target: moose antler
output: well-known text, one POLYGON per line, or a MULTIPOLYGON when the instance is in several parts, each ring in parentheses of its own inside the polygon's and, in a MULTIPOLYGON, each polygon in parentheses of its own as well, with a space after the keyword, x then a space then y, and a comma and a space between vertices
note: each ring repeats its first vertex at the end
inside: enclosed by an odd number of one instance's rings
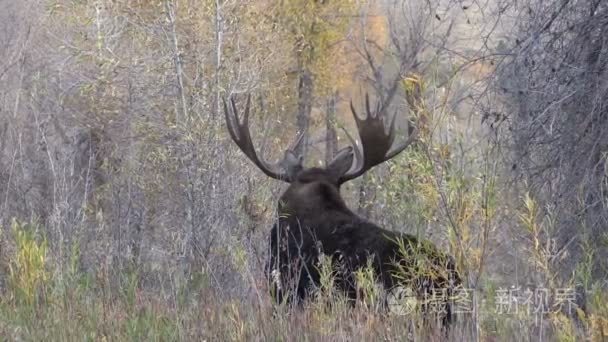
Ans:
POLYGON ((241 124, 238 116, 234 98, 230 96, 231 111, 223 97, 223 103, 226 122, 229 133, 233 140, 245 155, 262 171, 268 176, 275 179, 284 181, 291 182, 293 177, 294 171, 301 167, 301 159, 295 156, 293 152, 301 143, 303 135, 301 135, 289 149, 285 153, 285 157, 279 162, 272 164, 267 162, 258 156, 253 145, 249 128, 249 113, 251 96, 248 95, 243 119, 241 124))
POLYGON ((365 118, 361 119, 357 113, 351 100, 350 105, 357 127, 361 142, 361 146, 355 143, 352 138, 347 134, 351 142, 354 154, 354 159, 351 168, 344 175, 340 177, 340 184, 358 177, 367 171, 377 165, 394 157, 414 142, 417 137, 417 128, 409 135, 408 139, 400 143, 393 147, 395 132, 394 126, 395 122, 396 114, 391 118, 387 133, 385 121, 386 117, 387 105, 378 102, 375 111, 371 112, 369 97, 366 93, 365 100, 365 105, 367 114, 365 118))

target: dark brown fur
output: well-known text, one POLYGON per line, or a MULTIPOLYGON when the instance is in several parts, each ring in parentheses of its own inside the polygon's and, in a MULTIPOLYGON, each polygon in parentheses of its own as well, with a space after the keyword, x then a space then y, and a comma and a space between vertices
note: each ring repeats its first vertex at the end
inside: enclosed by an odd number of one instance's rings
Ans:
POLYGON ((337 284, 348 297, 355 300, 357 296, 354 272, 368 265, 369 257, 375 274, 388 291, 396 285, 407 283, 421 295, 428 292, 432 289, 451 288, 460 282, 454 263, 451 258, 440 252, 427 242, 423 253, 433 253, 429 257, 436 268, 444 271, 435 276, 431 276, 426 272, 408 272, 414 265, 404 259, 397 242, 401 238, 408 253, 421 244, 414 236, 386 230, 358 216, 349 209, 340 195, 338 179, 330 170, 312 168, 300 172, 279 200, 279 220, 273 227, 270 237, 270 256, 266 271, 270 281, 272 293, 278 301, 299 302, 320 286, 320 278, 318 262, 321 253, 331 257, 338 272, 337 284))

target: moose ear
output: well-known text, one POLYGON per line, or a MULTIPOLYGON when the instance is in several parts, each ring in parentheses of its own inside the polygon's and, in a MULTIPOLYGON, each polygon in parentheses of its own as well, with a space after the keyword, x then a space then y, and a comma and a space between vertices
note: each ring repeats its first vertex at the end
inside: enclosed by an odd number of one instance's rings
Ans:
POLYGON ((327 170, 337 179, 346 173, 351 167, 353 162, 354 156, 353 149, 350 145, 338 151, 336 155, 328 165, 327 170))
POLYGON ((302 169, 302 163, 303 159, 302 156, 297 156, 292 150, 286 150, 284 158, 281 164, 285 171, 288 178, 287 181, 290 182, 294 181, 297 175, 302 169))

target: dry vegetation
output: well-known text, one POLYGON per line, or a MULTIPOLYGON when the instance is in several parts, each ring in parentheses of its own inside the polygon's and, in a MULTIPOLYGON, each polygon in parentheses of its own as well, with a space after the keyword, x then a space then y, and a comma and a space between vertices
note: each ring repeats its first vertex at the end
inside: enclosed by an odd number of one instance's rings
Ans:
POLYGON ((267 155, 278 156, 298 130, 309 132, 305 151, 308 165, 321 164, 345 143, 343 129, 352 130, 348 101, 361 104, 364 91, 384 100, 395 90, 391 105, 400 117, 416 116, 421 136, 416 146, 341 190, 352 209, 388 229, 419 235, 455 257, 463 275, 467 297, 456 299, 462 310, 446 337, 456 341, 603 341, 608 340, 608 74, 608 4, 601 0, 452 1, 164 0, 152 1, 0 0, 0 295, 0 340, 349 340, 446 340, 445 333, 414 310, 406 314, 386 309, 372 274, 361 272, 358 284, 366 299, 352 309, 332 287, 331 269, 326 269, 318 296, 300 308, 273 305, 263 273, 267 242, 281 185, 263 176, 234 146, 226 132, 220 105, 221 97, 253 93, 255 113, 252 131, 267 155), (425 87, 418 108, 407 108, 408 75, 417 75, 425 87))

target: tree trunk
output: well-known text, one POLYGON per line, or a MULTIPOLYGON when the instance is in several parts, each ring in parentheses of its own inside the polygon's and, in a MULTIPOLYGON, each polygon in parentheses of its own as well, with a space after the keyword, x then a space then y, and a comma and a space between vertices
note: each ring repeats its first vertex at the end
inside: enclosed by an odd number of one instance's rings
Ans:
POLYGON ((327 166, 334 156, 337 150, 337 137, 333 122, 335 120, 337 92, 332 94, 327 104, 325 125, 326 123, 325 156, 325 160, 327 166))
POLYGON ((297 124, 298 134, 305 134, 301 145, 300 143, 295 152, 305 159, 308 142, 308 130, 312 106, 313 86, 313 82, 312 75, 309 69, 305 67, 300 68, 298 90, 298 101, 297 124))

